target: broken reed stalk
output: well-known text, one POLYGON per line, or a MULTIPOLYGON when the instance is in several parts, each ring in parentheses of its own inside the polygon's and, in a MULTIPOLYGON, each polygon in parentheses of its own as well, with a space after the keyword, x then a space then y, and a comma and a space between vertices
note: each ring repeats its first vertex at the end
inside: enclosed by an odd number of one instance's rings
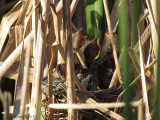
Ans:
POLYGON ((57 13, 53 4, 50 3, 50 6, 53 17, 54 28, 56 37, 57 44, 58 43, 60 42, 60 31, 58 23, 58 18, 57 13))
POLYGON ((35 79, 35 87, 33 82, 32 87, 32 95, 31 100, 30 115, 34 116, 34 117, 30 119, 33 120, 35 116, 38 119, 40 119, 40 112, 39 112, 41 108, 40 107, 40 96, 41 88, 40 90, 41 86, 41 81, 43 77, 43 73, 44 61, 45 52, 46 46, 45 48, 46 40, 46 34, 47 24, 48 20, 47 22, 48 16, 47 17, 48 13, 48 0, 47 1, 45 0, 41 0, 42 13, 41 16, 41 26, 40 30, 41 29, 39 42, 39 46, 37 56, 36 72, 35 79))
POLYGON ((27 10, 30 0, 25 0, 23 8, 19 17, 16 23, 16 25, 22 24, 23 20, 24 22, 25 15, 27 11, 27 10))
MULTIPOLYGON (((72 36, 71 23, 70 14, 71 16, 70 11, 70 0, 63 0, 63 28, 65 32, 63 33, 65 33, 66 45, 65 53, 66 57, 66 78, 67 94, 67 100, 68 104, 76 103, 75 102, 75 79, 74 75, 75 73, 73 57, 72 42, 72 36)), ((68 120, 74 120, 76 118, 76 114, 75 114, 76 112, 72 109, 68 109, 68 120)))
MULTIPOLYGON (((50 3, 50 6, 53 17, 54 29, 57 43, 60 43, 60 27, 61 29, 60 25, 61 27, 61 22, 58 22, 63 20, 59 18, 61 17, 57 14, 60 14, 60 12, 62 9, 62 4, 61 6, 62 2, 59 2, 58 7, 59 7, 58 10, 56 10, 54 4, 50 3)), ((59 50, 58 52, 58 61, 57 61, 59 65, 59 63, 63 63, 64 62, 62 56, 60 56, 59 50)))
MULTIPOLYGON (((142 51, 141 41, 139 38, 139 47, 140 61, 141 76, 142 91, 143 99, 145 106, 145 119, 148 119, 146 120, 150 119, 149 107, 148 100, 147 90, 146 85, 145 72, 144 67, 144 63, 142 51)), ((138 28, 138 32, 139 36, 140 36, 139 26, 138 28)))
MULTIPOLYGON (((27 89, 28 91, 28 83, 29 75, 30 65, 31 51, 31 42, 30 40, 27 44, 28 44, 27 48, 28 47, 26 51, 26 56, 25 61, 26 69, 24 69, 23 81, 22 90, 21 97, 20 112, 20 116, 24 116, 25 115, 25 111, 26 101, 27 101, 26 96, 28 92, 27 89)), ((21 118, 24 119, 24 117, 21 118)))
MULTIPOLYGON (((8 70, 15 62, 19 57, 22 51, 21 51, 23 43, 22 41, 21 44, 13 51, 9 57, 5 60, 0 68, 1 68, 0 74, 0 78, 4 77, 3 76, 8 70)), ((30 41, 33 41, 34 40, 34 36, 33 31, 24 39, 24 49, 26 49, 27 45, 26 43, 30 41)))
MULTIPOLYGON (((92 103, 86 104, 88 103, 74 104, 57 104, 59 103, 55 104, 51 104, 50 103, 49 108, 56 109, 71 109, 69 108, 76 109, 93 109, 108 108, 123 107, 127 104, 123 102, 113 102, 111 103, 98 103, 94 104, 96 103, 92 103)), ((132 105, 130 106, 138 107, 141 103, 140 101, 137 101, 129 103, 132 105)))
POLYGON ((122 78, 119 65, 118 61, 117 50, 115 42, 116 43, 114 36, 113 38, 112 24, 111 26, 111 24, 109 10, 108 5, 108 1, 107 0, 103 0, 103 4, 104 4, 105 11, 107 22, 108 27, 111 38, 112 42, 111 40, 113 48, 113 54, 115 62, 117 72, 120 84, 121 83, 122 85, 122 78))

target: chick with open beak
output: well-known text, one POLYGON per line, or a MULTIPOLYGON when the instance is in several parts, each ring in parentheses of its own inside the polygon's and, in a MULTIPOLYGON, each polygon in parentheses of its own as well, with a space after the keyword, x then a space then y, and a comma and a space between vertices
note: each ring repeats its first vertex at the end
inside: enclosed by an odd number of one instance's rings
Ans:
POLYGON ((86 36, 82 36, 83 28, 83 26, 81 29, 76 32, 77 33, 72 34, 72 40, 73 54, 74 54, 80 49, 85 42, 85 41, 87 37, 86 36))

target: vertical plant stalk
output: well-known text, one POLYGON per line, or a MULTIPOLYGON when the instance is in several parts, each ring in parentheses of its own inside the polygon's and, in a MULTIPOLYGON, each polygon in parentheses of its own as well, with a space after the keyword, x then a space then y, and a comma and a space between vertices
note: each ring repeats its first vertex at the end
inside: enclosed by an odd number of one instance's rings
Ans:
MULTIPOLYGON (((31 40, 28 44, 26 52, 26 56, 25 61, 26 69, 24 69, 23 82, 22 90, 21 97, 20 112, 20 116, 25 116, 25 112, 26 98, 28 86, 29 73, 30 65, 31 50, 31 40)), ((22 117, 22 119, 25 119, 25 117, 22 117)))
MULTIPOLYGON (((55 61, 54 57, 54 55, 55 57, 54 52, 57 52, 55 48, 54 47, 50 48, 52 49, 52 55, 49 67, 48 74, 48 84, 49 88, 48 86, 49 91, 48 89, 49 93, 48 92, 49 96, 49 103, 52 103, 52 78, 53 64, 55 63, 54 59, 55 61)), ((51 2, 50 5, 50 6, 53 17, 54 28, 56 39, 56 40, 59 44, 60 40, 60 31, 58 25, 59 27, 58 22, 58 17, 54 6, 51 2)), ((63 59, 60 57, 59 57, 59 59, 63 59)), ((63 60, 59 60, 61 61, 63 60)))
MULTIPOLYGON (((49 94, 48 92, 49 98, 49 103, 52 103, 53 99, 52 101, 52 74, 54 63, 56 63, 56 57, 55 53, 57 53, 57 48, 56 50, 55 46, 53 46, 51 47, 52 51, 51 49, 52 55, 51 60, 49 65, 48 74, 48 83, 49 89, 48 87, 49 91, 49 94)), ((48 119, 49 120, 54 119, 52 117, 54 113, 54 112, 55 111, 50 109, 50 113, 48 119)))
POLYGON ((129 56, 127 50, 129 45, 129 41, 128 38, 129 40, 128 27, 128 1, 126 0, 119 0, 119 2, 121 2, 119 9, 119 34, 120 42, 120 46, 121 50, 123 47, 123 54, 122 63, 121 63, 123 68, 122 71, 123 75, 124 87, 126 90, 124 97, 124 99, 126 103, 126 105, 124 111, 124 115, 127 120, 129 120, 132 116, 132 110, 130 105, 129 104, 131 101, 131 97, 132 97, 130 93, 131 93, 131 89, 129 88, 130 78, 128 74, 130 62, 129 64, 129 56))
MULTIPOLYGON (((33 12, 32 17, 32 28, 34 31, 34 37, 33 50, 33 56, 37 55, 36 54, 36 49, 37 35, 38 21, 38 11, 36 8, 33 12)), ((35 8, 38 3, 38 0, 33 0, 33 8, 35 8)), ((34 59, 34 66, 36 63, 36 59, 34 59)))
MULTIPOLYGON (((70 6, 70 0, 63 0, 63 21, 64 25, 63 28, 65 32, 63 33, 65 33, 66 45, 65 53, 66 57, 66 77, 67 93, 67 100, 68 104, 76 103, 75 102, 75 79, 74 74, 75 76, 74 65, 73 57, 72 44, 72 34, 71 27, 70 6)), ((72 109, 68 109, 68 120, 74 120, 76 118, 75 111, 72 109)))
POLYGON ((114 37, 113 39, 113 35, 112 26, 111 24, 109 11, 108 4, 107 0, 103 0, 105 10, 107 22, 109 31, 112 41, 113 50, 113 54, 115 62, 117 72, 119 80, 119 81, 122 85, 122 78, 119 65, 118 61, 117 52, 116 45, 115 44, 116 42, 114 37))
POLYGON ((145 119, 148 120, 149 120, 150 116, 149 110, 148 99, 147 91, 146 84, 145 74, 144 67, 143 57, 142 52, 142 48, 140 40, 139 41, 139 47, 140 51, 139 49, 140 55, 140 61, 141 75, 141 79, 142 89, 143 99, 145 106, 145 119))
POLYGON ((145 120, 144 113, 144 104, 141 99, 140 102, 138 106, 138 118, 137 116, 138 120, 145 120))
POLYGON ((40 117, 40 95, 41 89, 40 91, 41 81, 43 77, 44 58, 45 54, 45 51, 46 47, 45 49, 46 38, 46 34, 48 15, 47 17, 48 13, 48 0, 47 1, 45 0, 41 0, 42 13, 41 24, 41 32, 40 34, 39 45, 37 59, 36 69, 35 80, 35 86, 33 82, 32 87, 32 95, 31 100, 30 115, 35 116, 31 118, 30 118, 31 120, 35 119, 36 116, 36 119, 39 119, 40 117))
POLYGON ((71 15, 70 15, 71 17, 71 19, 74 13, 76 8, 79 1, 80 0, 72 0, 71 7, 70 6, 71 15))
MULTIPOLYGON (((38 16, 39 14, 37 9, 35 9, 32 14, 32 29, 34 33, 34 37, 33 48, 33 52, 34 60, 30 62, 33 63, 34 72, 33 75, 33 81, 31 85, 30 83, 28 87, 29 91, 28 89, 29 93, 29 103, 31 100, 31 94, 32 84, 36 85, 35 84, 35 80, 34 82, 35 78, 36 69, 37 57, 37 51, 38 53, 37 49, 37 45, 38 47, 37 42, 37 37, 38 33, 37 35, 38 31, 37 33, 38 27, 38 16)), ((38 0, 33 0, 33 10, 35 8, 38 2, 38 0)))
POLYGON ((5 120, 9 120, 10 119, 9 108, 9 107, 11 104, 12 99, 11 94, 12 93, 8 92, 5 91, 3 95, 4 99, 3 97, 4 101, 3 102, 3 106, 5 113, 3 116, 3 119, 5 120))
MULTIPOLYGON (((153 87, 154 89, 153 91, 154 99, 153 116, 153 120, 157 120, 160 119, 160 100, 159 102, 160 96, 160 92, 159 94, 160 88, 160 80, 159 82, 160 78, 160 74, 159 76, 160 70, 160 44, 159 39, 160 41, 160 22, 159 24, 160 20, 160 16, 159 14, 160 10, 159 5, 160 5, 160 1, 158 0, 153 0, 152 2, 151 0, 151 5, 150 8, 148 4, 148 6, 150 15, 152 16, 151 23, 151 29, 153 44, 153 48, 155 55, 157 59, 157 63, 154 66, 154 83, 153 87)), ((150 2, 150 1, 146 0, 149 2, 150 2)))
POLYGON ((20 116, 20 110, 21 98, 21 94, 23 90, 22 87, 23 87, 23 83, 22 79, 23 81, 24 67, 24 52, 25 54, 24 49, 24 44, 23 33, 19 32, 23 30, 19 29, 18 31, 18 26, 16 30, 15 29, 15 33, 17 36, 17 37, 15 37, 15 39, 16 41, 21 40, 22 40, 23 45, 22 46, 21 52, 19 65, 18 76, 16 79, 16 83, 15 86, 16 86, 14 98, 14 107, 13 116, 14 116, 16 117, 12 120, 15 120, 17 116, 20 116), (16 34, 20 33, 21 33, 19 37, 18 37, 19 36, 16 34))

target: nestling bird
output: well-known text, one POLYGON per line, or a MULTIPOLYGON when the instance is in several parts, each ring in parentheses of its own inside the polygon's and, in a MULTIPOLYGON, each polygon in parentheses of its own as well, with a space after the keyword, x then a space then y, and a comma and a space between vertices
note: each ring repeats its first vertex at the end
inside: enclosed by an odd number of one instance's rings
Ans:
MULTIPOLYGON (((54 70, 53 69, 53 73, 52 76, 53 74, 52 79, 52 91, 54 92, 59 91, 65 88, 62 87, 65 86, 65 71, 66 67, 65 69, 65 64, 59 64, 59 66, 58 64, 54 70)), ((43 79, 41 87, 42 93, 47 94, 48 94, 48 79, 46 78, 44 79, 43 79)))
POLYGON ((88 68, 91 68, 92 64, 93 61, 98 54, 100 49, 100 47, 97 43, 97 38, 98 37, 94 38, 90 44, 88 44, 84 50, 84 55, 86 60, 85 61, 88 68))
MULTIPOLYGON (((99 82, 97 78, 98 78, 97 73, 96 71, 89 69, 85 69, 79 64, 75 64, 75 73, 78 79, 85 88, 89 91, 93 91, 98 90, 99 86, 99 82)), ((52 92, 57 92, 62 90, 66 88, 65 72, 66 68, 65 64, 58 64, 53 73, 52 82, 52 92)), ((48 93, 48 80, 46 79, 42 81, 42 86, 41 88, 43 93, 46 94, 48 93)))
POLYGON ((72 40, 73 54, 74 54, 80 49, 85 42, 85 41, 87 37, 86 36, 82 36, 83 28, 83 26, 81 29, 76 32, 77 33, 72 34, 72 40))
POLYGON ((117 36, 114 32, 113 35, 113 40, 111 37, 109 33, 105 33, 105 35, 100 51, 100 57, 99 55, 100 59, 103 59, 107 53, 112 53, 113 49, 113 44, 116 45, 117 45, 117 36))
POLYGON ((115 67, 115 65, 113 55, 113 45, 117 45, 117 35, 113 33, 113 40, 111 37, 109 33, 106 33, 100 50, 100 54, 98 59, 94 60, 92 64, 93 68, 97 70, 98 72, 98 78, 100 85, 100 89, 107 89, 109 85, 112 78, 115 67))
POLYGON ((89 68, 87 69, 82 69, 81 72, 80 72, 76 74, 78 79, 83 86, 89 91, 94 91, 99 90, 99 83, 97 71, 93 70, 89 68))

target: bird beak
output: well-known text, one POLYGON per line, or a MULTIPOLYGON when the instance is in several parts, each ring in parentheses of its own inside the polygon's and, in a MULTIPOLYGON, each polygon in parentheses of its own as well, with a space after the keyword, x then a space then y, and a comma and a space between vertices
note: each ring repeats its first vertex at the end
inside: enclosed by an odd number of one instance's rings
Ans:
POLYGON ((81 46, 84 44, 87 38, 87 36, 82 36, 81 39, 82 39, 81 46))
POLYGON ((97 40, 98 38, 97 37, 93 39, 92 42, 93 44, 97 44, 97 40))
POLYGON ((78 31, 75 33, 79 36, 81 36, 83 31, 83 27, 78 31))
MULTIPOLYGON (((117 39, 117 35, 114 33, 113 32, 113 37, 117 39)), ((109 32, 107 33, 105 33, 105 37, 109 37, 109 32)))
POLYGON ((108 37, 109 36, 109 32, 107 33, 105 33, 105 37, 108 37))

